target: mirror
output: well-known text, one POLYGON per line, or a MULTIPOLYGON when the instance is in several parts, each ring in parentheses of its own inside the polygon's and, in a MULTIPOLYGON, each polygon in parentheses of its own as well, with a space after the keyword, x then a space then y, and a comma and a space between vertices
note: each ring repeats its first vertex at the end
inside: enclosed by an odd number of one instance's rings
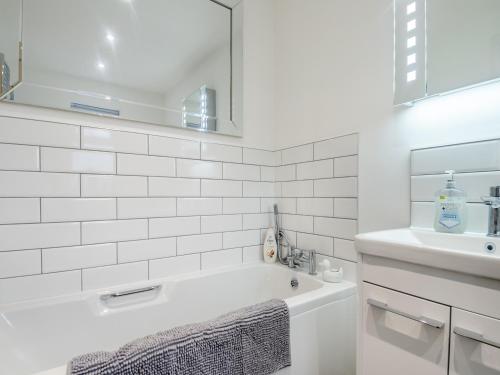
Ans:
POLYGON ((496 0, 395 0, 395 104, 401 104, 500 79, 500 1, 496 0))
MULTIPOLYGON (((23 0, 23 14, 24 76, 22 85, 16 89, 14 98, 8 98, 12 102, 130 120, 161 125, 183 127, 203 131, 214 131, 231 135, 241 135, 241 122, 232 114, 242 112, 237 108, 239 91, 233 90, 233 82, 239 79, 240 68, 231 63, 242 59, 232 59, 233 46, 241 41, 232 39, 233 28, 233 9, 211 0, 23 0), (203 103, 204 95, 211 98, 203 103)), ((5 19, 2 11, 0 23, 5 19)))
POLYGON ((0 0, 0 99, 5 98, 9 100, 14 100, 14 94, 13 90, 17 86, 22 74, 19 68, 20 66, 19 60, 21 56, 20 54, 22 51, 20 43, 21 39, 21 4, 19 0, 0 0))

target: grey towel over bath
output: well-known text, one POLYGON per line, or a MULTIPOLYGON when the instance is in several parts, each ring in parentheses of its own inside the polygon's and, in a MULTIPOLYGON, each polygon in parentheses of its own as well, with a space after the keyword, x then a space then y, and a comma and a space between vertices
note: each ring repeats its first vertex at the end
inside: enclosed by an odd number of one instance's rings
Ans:
POLYGON ((114 352, 96 352, 74 358, 68 366, 68 374, 73 375, 238 375, 268 375, 291 365, 289 313, 286 303, 277 299, 240 309, 210 321, 178 327, 133 341, 114 352))

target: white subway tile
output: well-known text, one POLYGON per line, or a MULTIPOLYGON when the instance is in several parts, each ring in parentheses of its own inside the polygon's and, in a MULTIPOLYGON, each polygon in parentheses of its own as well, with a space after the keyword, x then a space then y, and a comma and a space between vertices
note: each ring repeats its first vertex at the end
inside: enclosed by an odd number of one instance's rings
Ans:
POLYGON ((40 221, 40 200, 37 198, 0 198, 0 224, 36 223, 40 221))
POLYGON ((282 164, 286 165, 287 164, 301 163, 313 160, 313 144, 306 144, 308 145, 303 145, 282 150, 281 149, 281 154, 282 164))
POLYGON ((242 264, 242 248, 236 248, 234 249, 230 249, 210 252, 201 254, 201 269, 215 269, 217 268, 238 265, 242 264))
POLYGON ((242 163, 242 148, 240 147, 211 143, 201 143, 201 159, 208 160, 229 162, 242 163))
POLYGON ((358 138, 357 134, 352 134, 315 143, 314 146, 314 156, 315 160, 325 159, 330 158, 337 157, 354 155, 358 154, 358 138))
POLYGON ((200 233, 200 217, 176 217, 174 218, 150 219, 149 222, 149 232, 150 238, 169 237, 185 235, 196 234, 200 233))
POLYGON ((274 212, 274 205, 278 203, 279 199, 280 198, 274 197, 270 197, 272 198, 261 198, 261 205, 260 212, 263 213, 270 213, 274 212))
POLYGON ((255 165, 234 164, 230 163, 223 163, 223 179, 236 180, 260 181, 260 167, 255 165))
POLYGON ((171 257, 176 256, 176 240, 175 236, 170 238, 164 238, 134 241, 122 242, 118 243, 118 262, 121 263, 130 262, 153 259, 171 257))
POLYGON ((242 197, 242 181, 212 180, 201 180, 201 195, 205 197, 242 197))
POLYGON ((334 198, 334 216, 340 218, 357 219, 358 215, 358 206, 356 198, 334 198))
POLYGON ((349 177, 358 176, 358 156, 347 156, 349 157, 334 158, 334 173, 335 177, 349 177))
POLYGON ((15 277, 38 274, 41 274, 41 255, 40 250, 29 250, 25 251, 0 252, 0 278, 15 277))
POLYGON ((117 202, 118 204, 118 218, 121 219, 144 218, 167 217, 174 216, 176 215, 176 198, 118 198, 117 202))
POLYGON ((38 299, 81 292, 81 271, 77 271, 63 272, 57 273, 5 279, 0 280, 0 304, 10 303, 32 299, 38 299))
POLYGON ((358 256, 354 246, 354 242, 350 240, 346 240, 338 238, 334 238, 334 254, 336 258, 344 259, 350 261, 357 262, 358 256))
POLYGON ((245 247, 243 249, 243 263, 249 263, 262 262, 264 261, 263 256, 263 251, 261 246, 257 246, 245 247))
POLYGON ((269 182, 259 182, 243 181, 243 197, 275 197, 277 194, 275 190, 275 183, 269 182))
POLYGON ((314 233, 316 234, 341 238, 350 240, 354 240, 354 237, 357 232, 357 224, 356 220, 334 218, 314 217, 314 233))
POLYGON ((134 133, 94 128, 82 127, 82 149, 101 150, 108 151, 132 153, 143 154, 147 154, 148 150, 147 135, 143 134, 134 133))
POLYGON ((251 213, 260 213, 260 198, 223 198, 223 214, 230 214, 251 213))
POLYGON ((296 169, 297 169, 296 165, 283 165, 285 166, 280 166, 275 168, 276 177, 276 181, 291 181, 296 179, 296 169))
POLYGON ((334 208, 334 202, 333 198, 297 198, 297 213, 301 215, 326 216, 330 217, 333 216, 334 208))
POLYGON ((255 149, 243 148, 243 163, 248 164, 260 165, 269 166, 276 166, 276 157, 274 152, 270 151, 255 149))
POLYGON ((338 178, 319 180, 314 180, 314 196, 319 197, 357 197, 357 177, 346 177, 344 178, 338 178))
POLYGON ((441 174, 447 170, 454 170, 457 172, 474 172, 500 170, 500 140, 487 141, 447 146, 416 150, 412 151, 411 175, 432 174, 441 174))
POLYGON ((24 172, 5 171, 0 173, 0 197, 76 197, 80 195, 80 176, 76 174, 58 173, 24 172))
POLYGON ((145 262, 130 263, 94 268, 86 269, 82 270, 83 290, 101 289, 107 287, 123 284, 133 283, 143 281, 148 279, 148 263, 144 261, 145 262))
POLYGON ((80 244, 80 223, 56 223, 54 224, 27 224, 5 225, 0 226, 0 251, 32 249, 61 246, 68 246, 80 244))
POLYGON ((247 214, 243 215, 243 230, 254 229, 258 229, 269 228, 274 225, 274 215, 271 213, 262 213, 258 214, 247 214))
MULTIPOLYGON (((297 199, 295 198, 279 198, 277 201, 278 208, 278 212, 281 214, 296 214, 297 212, 297 199)), ((268 212, 274 212, 274 207, 271 207, 271 210, 268 212)))
POLYGON ((411 207, 411 226, 418 228, 432 228, 434 223, 435 208, 434 203, 430 202, 412 202, 411 207))
POLYGON ((177 254, 182 255, 203 252, 209 251, 218 250, 222 249, 222 233, 216 233, 212 234, 207 234, 188 236, 182 237, 178 237, 177 242, 178 250, 177 254))
POLYGON ((148 186, 147 177, 126 176, 106 175, 82 175, 82 182, 81 193, 83 197, 134 197, 147 196, 148 192, 148 186))
MULTIPOLYGON (((490 187, 499 185, 500 179, 500 172, 479 172, 475 173, 456 174, 455 177, 457 187, 465 191, 469 202, 481 202, 481 196, 489 195, 490 187)), ((411 196, 412 201, 434 201, 435 193, 444 187, 447 179, 447 175, 426 175, 422 176, 411 176, 411 196)))
POLYGON ((46 122, 33 120, 12 118, 4 117, 0 117, 0 142, 49 146, 75 148, 80 148, 80 127, 71 125, 46 122))
POLYGON ((37 171, 40 169, 39 152, 39 148, 32 146, 26 146, 6 144, 0 144, 0 170, 18 170, 37 171))
POLYGON ((76 150, 41 147, 41 170, 48 172, 61 172, 84 173, 95 173, 112 174, 116 172, 116 167, 115 154, 106 152, 80 150, 76 150))
POLYGON ((222 179, 222 162, 201 161, 197 160, 177 159, 177 176, 181 177, 200 178, 222 179))
POLYGON ((168 277, 184 273, 187 273, 199 271, 201 267, 200 262, 200 254, 191 254, 193 255, 179 256, 170 258, 153 260, 149 262, 150 266, 149 275, 150 279, 154 279, 168 277))
POLYGON ((333 159, 327 159, 323 160, 305 163, 301 163, 297 165, 297 180, 305 180, 325 178, 329 178, 333 177, 334 165, 333 159))
POLYGON ((112 198, 42 198, 41 202, 42 222, 84 221, 116 219, 116 200, 112 198))
POLYGON ((288 214, 283 214, 282 217, 282 224, 281 222, 282 227, 288 230, 306 232, 313 233, 313 216, 292 215, 288 214))
POLYGON ((47 273, 86 268, 114 264, 116 263, 116 244, 112 243, 108 243, 106 244, 102 244, 86 246, 80 246, 56 248, 44 249, 42 251, 42 256, 43 272, 47 273))
POLYGON ((259 245, 261 242, 260 230, 249 230, 247 231, 227 232, 223 233, 223 242, 224 248, 229 248, 246 247, 250 246, 259 245))
POLYGON ((177 198, 177 216, 213 215, 217 215, 222 214, 222 198, 177 198))
POLYGON ((201 216, 201 233, 210 233, 230 231, 237 231, 242 230, 242 215, 219 215, 215 216, 201 216))
POLYGON ((124 154, 118 154, 117 165, 117 173, 123 175, 155 176, 175 176, 176 170, 175 159, 166 157, 124 154))
POLYGON ((200 142, 196 141, 187 140, 155 136, 149 136, 149 153, 152 155, 168 156, 192 159, 200 159, 200 142))
POLYGON ((332 237, 328 237, 311 234, 297 232, 297 247, 301 249, 308 250, 315 250, 319 253, 324 255, 333 256, 334 252, 334 240, 332 237))
POLYGON ((149 196, 156 196, 179 197, 191 196, 192 197, 200 196, 200 179, 171 178, 153 177, 149 177, 149 196))
POLYGON ((122 241, 144 239, 148 238, 148 222, 144 219, 139 219, 135 220, 120 220, 104 221, 86 222, 82 223, 82 244, 90 244, 122 241))
POLYGON ((276 181, 276 167, 271 167, 261 166, 260 169, 260 177, 261 181, 274 182, 276 181))
POLYGON ((282 197, 313 197, 313 181, 309 180, 304 181, 300 181, 284 182, 282 184, 282 197))

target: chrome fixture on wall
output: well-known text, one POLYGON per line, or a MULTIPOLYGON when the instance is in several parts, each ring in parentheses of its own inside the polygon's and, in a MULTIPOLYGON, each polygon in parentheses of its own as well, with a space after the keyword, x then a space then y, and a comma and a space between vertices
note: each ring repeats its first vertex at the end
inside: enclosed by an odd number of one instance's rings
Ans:
POLYGON ((485 204, 489 206, 489 210, 488 231, 487 235, 494 237, 500 237, 500 186, 491 186, 490 189, 490 196, 481 197, 485 204))

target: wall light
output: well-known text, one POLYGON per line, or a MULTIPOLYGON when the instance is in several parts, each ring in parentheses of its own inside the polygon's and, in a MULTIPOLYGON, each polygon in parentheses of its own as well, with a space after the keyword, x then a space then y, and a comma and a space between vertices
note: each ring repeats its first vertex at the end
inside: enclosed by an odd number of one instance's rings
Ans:
POLYGON ((416 36, 414 36, 407 39, 407 48, 412 48, 416 46, 416 36))
POLYGON ((106 66, 105 65, 103 62, 98 62, 97 64, 97 68, 101 70, 104 70, 106 66))
POLYGON ((409 15, 416 12, 416 2, 413 2, 407 5, 407 15, 409 15))
POLYGON ((112 33, 108 32, 106 35, 106 39, 111 43, 113 43, 115 41, 115 37, 112 33))

